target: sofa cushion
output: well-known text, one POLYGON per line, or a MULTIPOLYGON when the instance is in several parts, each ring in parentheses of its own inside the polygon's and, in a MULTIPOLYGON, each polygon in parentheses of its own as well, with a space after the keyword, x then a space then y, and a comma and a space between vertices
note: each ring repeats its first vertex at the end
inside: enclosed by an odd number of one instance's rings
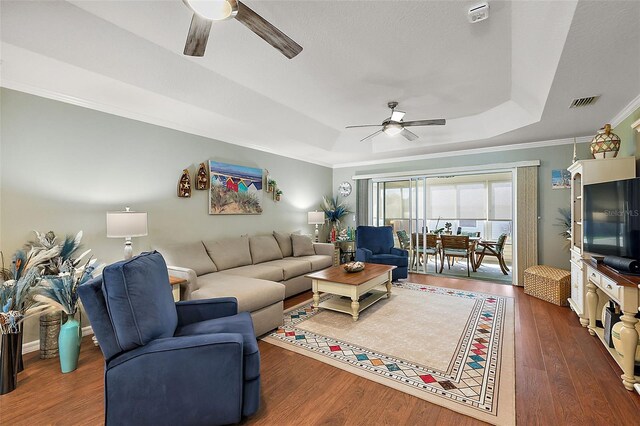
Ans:
POLYGON ((293 256, 295 257, 311 255, 315 255, 315 250, 313 246, 313 242, 310 237, 305 235, 291 234, 291 237, 293 249, 293 256))
POLYGON ((166 264, 161 254, 155 251, 142 254, 131 259, 117 262, 104 268, 102 289, 118 345, 125 351, 144 345, 155 339, 173 336, 177 326, 177 313, 170 286, 166 264))
POLYGON ((253 323, 249 312, 242 312, 235 315, 192 323, 183 327, 179 327, 176 331, 175 336, 186 336, 202 334, 233 333, 238 333, 242 335, 243 341, 243 372, 245 380, 251 380, 260 376, 260 359, 257 342, 254 333, 253 323))
POLYGON ((269 261, 283 258, 281 250, 274 236, 270 235, 266 236, 253 236, 249 238, 250 251, 253 264, 257 264, 269 261))
POLYGON ((286 259, 275 260, 268 262, 264 263, 264 265, 274 266, 281 267, 283 271, 284 276, 284 280, 288 280, 311 272, 311 263, 307 261, 303 260, 299 260, 299 258, 284 258, 286 259))
POLYGON ((216 241, 205 241, 203 242, 208 254, 211 258, 219 271, 242 266, 249 265, 252 263, 248 236, 245 235, 237 238, 229 238, 216 241))
POLYGON ((282 267, 278 266, 267 266, 263 264, 251 265, 229 269, 224 271, 227 274, 267 280, 278 282, 284 280, 284 275, 282 267))
POLYGON ((204 299, 222 297, 235 297, 238 302, 238 311, 246 311, 253 312, 283 300, 285 296, 285 285, 276 282, 259 279, 250 278, 218 272, 206 275, 198 278, 200 282, 200 288, 192 293, 191 299, 204 299))
POLYGON ((304 256, 296 258, 296 259, 305 261, 309 262, 313 271, 324 269, 333 265, 333 260, 332 256, 322 255, 314 255, 310 256, 304 256))
POLYGON ((288 257, 293 256, 293 250, 291 237, 291 233, 281 233, 274 231, 273 234, 280 248, 283 257, 288 257))
POLYGON ((218 271, 216 266, 207 253, 206 249, 201 241, 191 243, 180 243, 164 245, 155 247, 156 250, 161 253, 168 265, 182 267, 191 269, 196 272, 196 276, 218 271))

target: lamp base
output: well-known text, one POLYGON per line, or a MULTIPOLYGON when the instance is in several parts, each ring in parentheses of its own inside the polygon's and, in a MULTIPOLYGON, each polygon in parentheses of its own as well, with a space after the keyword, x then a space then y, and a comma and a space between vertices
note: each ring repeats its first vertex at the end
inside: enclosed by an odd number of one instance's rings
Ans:
POLYGON ((124 259, 127 260, 132 258, 133 256, 133 252, 131 238, 126 237, 125 241, 124 254, 124 259))
POLYGON ((319 241, 319 231, 318 224, 315 224, 315 242, 318 243, 319 241))

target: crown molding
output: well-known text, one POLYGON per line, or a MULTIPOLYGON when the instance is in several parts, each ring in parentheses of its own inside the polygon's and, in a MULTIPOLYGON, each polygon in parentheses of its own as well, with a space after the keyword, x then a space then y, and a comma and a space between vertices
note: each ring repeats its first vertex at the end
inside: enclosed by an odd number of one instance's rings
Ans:
POLYGON ((424 170, 417 170, 398 172, 390 172, 362 175, 358 175, 352 176, 352 180, 372 179, 380 181, 405 177, 412 177, 416 176, 423 177, 429 177, 453 174, 459 175, 476 174, 479 172, 486 173, 495 173, 508 171, 512 171, 517 168, 524 167, 538 167, 542 164, 540 160, 530 160, 517 162, 485 164, 470 166, 464 166, 424 170))
MULTIPOLYGON (((612 128, 617 126, 623 121, 627 118, 636 110, 640 107, 640 94, 635 98, 624 108, 613 118, 610 121, 612 128)), ((634 123, 633 127, 637 123, 634 123)))
MULTIPOLYGON (((338 164, 333 166, 334 169, 341 168, 376 165, 431 159, 471 155, 516 150, 540 148, 561 145, 573 144, 575 138, 565 138, 550 140, 522 143, 471 149, 410 156, 394 158, 382 160, 376 160, 338 164)), ((593 137, 590 136, 575 137, 576 143, 583 143, 590 142, 593 137)))

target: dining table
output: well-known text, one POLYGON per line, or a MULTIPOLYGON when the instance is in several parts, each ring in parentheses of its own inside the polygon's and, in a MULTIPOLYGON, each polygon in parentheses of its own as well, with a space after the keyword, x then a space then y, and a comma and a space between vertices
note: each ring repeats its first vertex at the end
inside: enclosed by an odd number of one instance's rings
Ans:
MULTIPOLYGON (((481 237, 469 236, 469 247, 473 250, 475 250, 475 246, 479 245, 484 242, 481 237)), ((421 244, 424 240, 422 236, 426 234, 413 234, 412 242, 418 241, 417 248, 418 252, 422 248, 423 244, 421 244), (416 238, 415 236, 419 236, 416 238)), ((439 233, 437 236, 438 252, 441 253, 441 236, 439 233)), ((475 256, 472 255, 471 260, 474 271, 475 273, 476 265, 475 260, 475 256)), ((424 263, 420 260, 417 261, 421 265, 424 263)), ((493 243, 495 247, 495 242, 487 241, 487 243, 493 243)), ((412 264, 415 262, 413 260, 412 264)), ((416 249, 416 247, 413 248, 416 249)))

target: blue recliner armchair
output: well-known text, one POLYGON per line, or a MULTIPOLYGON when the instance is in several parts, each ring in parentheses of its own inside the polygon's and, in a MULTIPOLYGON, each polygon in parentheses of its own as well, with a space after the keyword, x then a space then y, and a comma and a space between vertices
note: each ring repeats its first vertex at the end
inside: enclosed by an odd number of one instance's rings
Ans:
POLYGON ((389 265, 393 265, 398 267, 392 271, 392 278, 395 282, 399 279, 406 279, 408 276, 408 251, 400 249, 394 247, 393 230, 391 226, 374 227, 372 226, 358 226, 356 230, 356 260, 364 262, 389 265))
POLYGON ((80 286, 78 291, 105 359, 105 424, 110 425, 212 425, 236 423, 258 410, 260 398, 260 357, 251 318, 248 312, 237 313, 237 302, 235 298, 222 298, 188 301, 174 303, 169 282, 166 264, 160 253, 150 252, 106 267, 102 275, 80 286))

